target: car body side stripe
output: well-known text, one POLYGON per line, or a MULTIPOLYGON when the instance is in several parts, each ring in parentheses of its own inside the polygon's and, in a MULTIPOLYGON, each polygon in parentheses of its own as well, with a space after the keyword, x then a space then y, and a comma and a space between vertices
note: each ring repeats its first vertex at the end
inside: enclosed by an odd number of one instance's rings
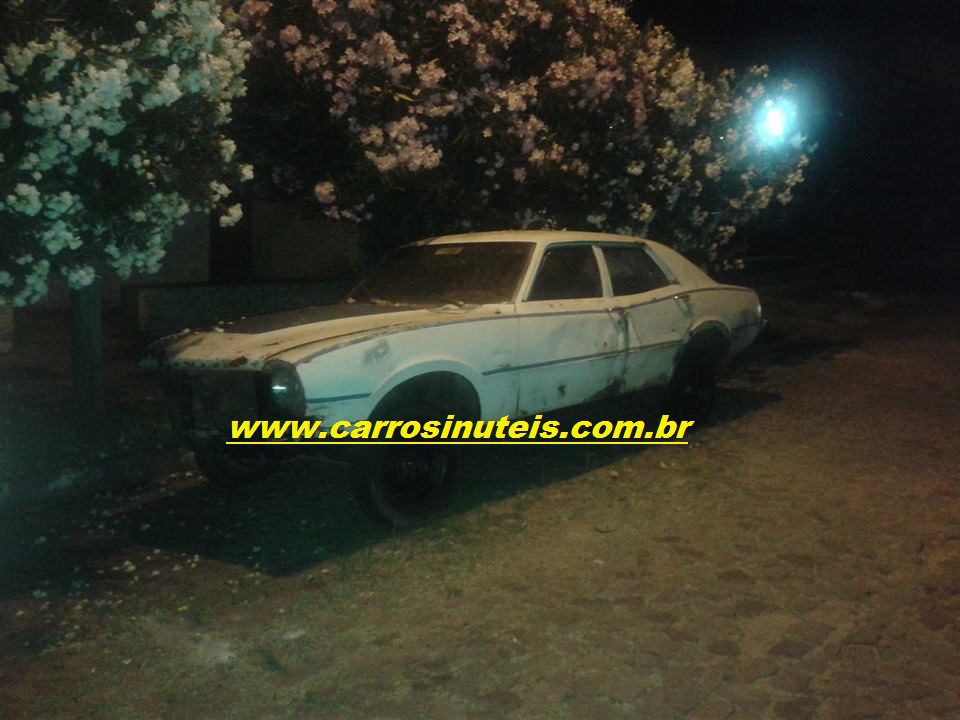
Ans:
POLYGON ((363 399, 370 397, 371 393, 358 393, 348 395, 312 398, 307 398, 306 402, 313 404, 339 402, 363 399))

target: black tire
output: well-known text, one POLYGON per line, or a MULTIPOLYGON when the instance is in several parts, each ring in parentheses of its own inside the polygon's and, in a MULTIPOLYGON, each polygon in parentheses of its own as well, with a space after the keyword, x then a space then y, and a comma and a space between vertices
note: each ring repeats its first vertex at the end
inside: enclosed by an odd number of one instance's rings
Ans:
POLYGON ((680 357, 667 390, 665 408, 667 413, 675 420, 695 420, 696 427, 706 425, 710 420, 715 406, 717 381, 719 370, 717 363, 705 354, 693 350, 689 350, 680 357))
POLYGON ((236 488, 266 479, 276 469, 276 463, 263 448, 225 448, 219 449, 196 449, 194 453, 197 465, 210 481, 223 488, 236 488))
MULTIPOLYGON (((434 444, 418 445, 400 442, 394 445, 364 446, 358 449, 354 462, 364 503, 375 516, 396 528, 419 525, 437 516, 448 507, 456 489, 461 463, 460 449, 453 445, 434 444)), ((475 411, 462 383, 453 376, 436 375, 400 387, 385 398, 370 419, 442 421, 451 413, 459 419, 473 419, 475 411)))
POLYGON ((424 523, 442 513, 449 505, 454 493, 459 473, 460 457, 457 448, 431 445, 399 445, 373 447, 373 452, 367 453, 362 463, 362 491, 365 505, 377 518, 396 528, 411 527, 424 523))

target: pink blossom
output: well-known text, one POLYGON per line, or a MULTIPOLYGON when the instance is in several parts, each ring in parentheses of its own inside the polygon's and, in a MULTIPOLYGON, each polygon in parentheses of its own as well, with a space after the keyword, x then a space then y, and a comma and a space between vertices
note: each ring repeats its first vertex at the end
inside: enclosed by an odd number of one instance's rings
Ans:
POLYGON ((288 25, 280 31, 279 38, 282 45, 287 46, 295 45, 301 41, 301 32, 295 25, 288 25))
POLYGON ((240 19, 242 23, 247 26, 257 26, 269 12, 273 6, 271 0, 245 0, 240 7, 238 13, 240 19))
POLYGON ((442 67, 434 61, 427 64, 421 65, 417 68, 417 74, 423 89, 427 90, 436 88, 442 80, 446 77, 446 73, 442 67))
POLYGON ((349 0, 348 5, 350 9, 361 12, 370 16, 377 16, 379 13, 376 2, 373 0, 349 0))
POLYGON ((335 187, 333 183, 329 181, 323 181, 316 184, 314 188, 314 197, 320 202, 324 204, 333 204, 336 200, 336 196, 335 187))
MULTIPOLYGON (((407 179, 405 175, 439 169, 443 185, 464 181, 472 190, 465 215, 488 202, 488 216, 503 203, 542 209, 543 201, 511 194, 541 192, 541 187, 555 187, 563 194, 581 178, 592 178, 581 199, 606 230, 678 220, 678 242, 692 242, 691 226, 714 229, 715 221, 688 224, 703 213, 692 208, 720 194, 719 186, 752 161, 742 152, 748 141, 749 95, 732 91, 732 75, 720 75, 711 86, 688 56, 661 28, 638 30, 616 0, 410 0, 405 4, 371 0, 297 0, 282 9, 279 2, 269 16, 273 26, 265 41, 276 41, 285 62, 309 100, 329 113, 332 123, 352 137, 353 165, 333 179, 342 204, 324 206, 338 218, 360 221, 383 208, 350 204, 380 181, 394 188, 411 188, 413 203, 431 193, 432 181, 407 179), (744 130, 742 142, 692 145, 697 137, 722 135, 720 123, 744 130), (520 47, 535 49, 538 63, 521 62, 520 47), (656 154, 669 136, 676 140, 669 157, 656 154), (656 213, 633 217, 641 207, 656 208, 656 213), (488 161, 480 167, 473 162, 479 153, 488 161)), ((247 0, 247 14, 258 12, 255 0, 247 0)), ((755 198, 744 203, 740 214, 755 206, 755 198)), ((782 182, 770 184, 778 194, 785 189, 782 182)), ((712 202, 728 207, 725 197, 712 202)), ((510 218, 517 207, 504 207, 510 218)))
POLYGON ((363 144, 377 147, 382 146, 384 142, 384 134, 382 130, 379 126, 370 126, 360 133, 360 140, 363 144))

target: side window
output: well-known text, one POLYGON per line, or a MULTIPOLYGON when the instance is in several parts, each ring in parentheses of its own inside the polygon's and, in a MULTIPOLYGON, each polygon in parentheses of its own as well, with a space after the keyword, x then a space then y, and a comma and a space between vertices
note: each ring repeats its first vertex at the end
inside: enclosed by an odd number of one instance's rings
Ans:
POLYGON ((603 252, 611 279, 614 296, 631 295, 650 291, 670 284, 669 280, 643 247, 635 246, 604 246, 603 252))
POLYGON ((551 248, 546 252, 527 300, 553 300, 601 297, 603 295, 601 278, 592 246, 583 245, 551 248))

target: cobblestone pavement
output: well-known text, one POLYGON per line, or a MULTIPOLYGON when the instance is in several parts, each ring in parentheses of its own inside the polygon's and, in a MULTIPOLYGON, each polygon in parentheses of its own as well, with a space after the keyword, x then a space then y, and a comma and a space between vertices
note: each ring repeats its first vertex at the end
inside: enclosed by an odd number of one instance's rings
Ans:
MULTIPOLYGON (((725 385, 721 421, 686 448, 654 448, 629 454, 549 449, 473 457, 470 483, 510 489, 508 478, 527 477, 521 488, 466 506, 449 519, 401 537, 372 536, 351 551, 274 573, 254 570, 215 552, 186 555, 184 541, 124 542, 80 602, 6 599, 1 630, 9 637, 0 675, 0 717, 322 718, 335 717, 741 719, 960 718, 960 323, 958 309, 907 303, 873 312, 830 313, 811 322, 817 332, 777 345, 725 385), (41 651, 20 641, 43 617, 61 633, 41 651)), ((185 487, 162 509, 141 502, 137 521, 182 511, 185 487)), ((263 492, 218 510, 224 523, 267 501, 263 492)), ((353 510, 331 509, 351 520, 353 510)))

